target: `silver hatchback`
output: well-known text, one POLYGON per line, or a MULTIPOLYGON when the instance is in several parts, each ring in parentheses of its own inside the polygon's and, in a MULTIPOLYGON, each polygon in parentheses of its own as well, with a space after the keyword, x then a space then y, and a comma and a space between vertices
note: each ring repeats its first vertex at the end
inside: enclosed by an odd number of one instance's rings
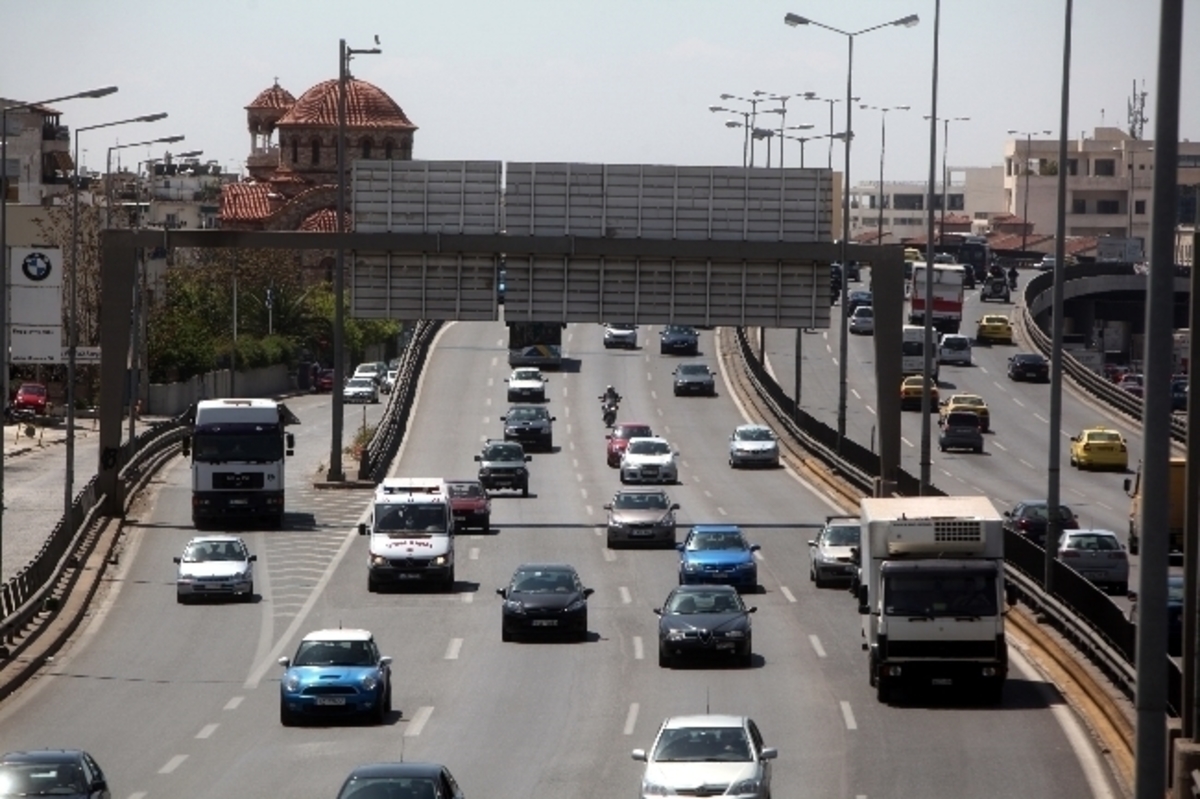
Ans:
POLYGON ((681 506, 672 502, 666 491, 659 489, 623 489, 616 492, 610 502, 603 506, 608 511, 607 540, 608 547, 641 545, 674 548, 676 541, 676 523, 675 512, 681 506))
POLYGON ((1058 550, 1058 559, 1098 587, 1116 595, 1124 595, 1128 592, 1129 564, 1127 553, 1116 534, 1107 530, 1081 529, 1063 531, 1058 550))

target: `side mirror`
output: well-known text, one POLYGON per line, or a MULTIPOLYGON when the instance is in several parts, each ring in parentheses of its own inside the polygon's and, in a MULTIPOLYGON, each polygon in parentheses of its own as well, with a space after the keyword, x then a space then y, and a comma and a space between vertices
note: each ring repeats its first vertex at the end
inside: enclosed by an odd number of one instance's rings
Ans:
POLYGON ((507 598, 507 589, 503 588, 499 588, 495 590, 497 595, 503 598, 507 598))
POLYGON ((589 597, 594 594, 594 589, 590 588, 584 588, 582 592, 585 598, 589 597))
POLYGON ((550 421, 556 421, 556 417, 552 416, 550 417, 550 421))
POLYGON ((685 547, 685 543, 676 543, 675 548, 677 550, 681 552, 683 552, 685 547))
POLYGON ((172 559, 175 564, 180 564, 181 562, 181 558, 179 557, 175 557, 172 559))
POLYGON ((850 550, 851 558, 851 562, 856 565, 860 565, 860 554, 859 547, 851 547, 850 550))
POLYGON ((809 539, 807 543, 808 543, 808 546, 812 547, 818 545, 818 543, 816 539, 809 539))
POLYGON ((285 656, 278 659, 278 664, 284 668, 288 668, 290 665, 290 658, 285 656))
POLYGON ((1076 442, 1078 441, 1078 436, 1072 436, 1069 441, 1076 442))
POLYGON ((750 546, 750 551, 752 552, 756 552, 760 550, 761 546, 757 544, 754 544, 750 546))
POLYGON ((358 535, 368 535, 368 525, 365 523, 359 523, 358 528, 358 535))
POLYGON ((606 503, 601 507, 606 510, 612 510, 613 508, 613 504, 611 503, 606 503))
POLYGON ((508 378, 505 378, 504 381, 506 383, 510 382, 508 378))
POLYGON ((524 458, 524 462, 528 462, 532 461, 532 456, 530 455, 525 455, 524 458))
POLYGON ((756 613, 758 608, 756 606, 752 606, 747 609, 746 613, 756 613))
POLYGON ((662 608, 653 608, 652 611, 655 615, 661 616, 663 612, 662 608))
POLYGON ((861 615, 870 615, 870 609, 867 604, 859 604, 858 609, 858 613, 861 615))
POLYGON ((475 455, 474 457, 474 461, 476 462, 480 462, 483 460, 482 459, 481 455, 475 455))
POLYGON ((670 507, 669 510, 674 511, 679 510, 681 506, 677 503, 673 503, 670 507))
POLYGON ((606 434, 605 437, 606 440, 612 440, 613 436, 610 434, 606 434))
POLYGON ((181 454, 185 457, 189 457, 191 452, 191 436, 185 437, 181 443, 181 454))
POLYGON ((507 415, 502 415, 498 417, 500 421, 506 421, 507 419, 507 415))
POLYGON ((1010 518, 1011 520, 1011 511, 1005 510, 1002 515, 1006 518, 1010 518))
POLYGON ((633 760, 642 762, 646 762, 647 758, 646 751, 642 749, 635 749, 631 751, 631 756, 633 760))
POLYGON ((864 585, 859 585, 857 589, 857 593, 860 606, 867 606, 869 602, 869 595, 868 586, 864 585))
POLYGON ((1136 591, 1128 591, 1126 595, 1127 599, 1132 602, 1136 602, 1138 595, 1136 591))
POLYGON ((255 555, 250 555, 248 559, 249 562, 256 562, 257 560, 257 556, 255 555))
POLYGON ((390 656, 381 656, 379 662, 379 666, 389 666, 393 662, 393 658, 390 656))
POLYGON ((287 433, 285 438, 286 444, 287 449, 292 450, 295 446, 295 437, 293 433, 287 433))
POLYGON ((770 760, 778 758, 778 751, 774 748, 767 747, 762 749, 760 753, 760 759, 765 760, 770 760))

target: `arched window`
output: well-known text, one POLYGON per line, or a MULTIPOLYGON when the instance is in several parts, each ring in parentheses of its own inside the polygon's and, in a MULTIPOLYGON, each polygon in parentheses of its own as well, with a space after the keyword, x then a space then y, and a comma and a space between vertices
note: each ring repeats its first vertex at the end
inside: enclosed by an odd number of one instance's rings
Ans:
POLYGON ((298 163, 298 151, 299 141, 298 137, 293 137, 291 144, 291 159, 292 163, 298 163))
POLYGON ((321 143, 319 138, 314 138, 311 143, 311 165, 317 165, 320 163, 321 147, 321 143))
POLYGON ((401 152, 400 156, 401 160, 412 160, 412 140, 409 138, 405 138, 401 144, 401 152))
POLYGON ((361 146, 362 158, 367 159, 371 158, 372 140, 368 137, 362 138, 361 146))
POLYGON ((394 143, 392 139, 389 138, 384 140, 384 147, 385 153, 384 157, 389 160, 393 158, 394 143))

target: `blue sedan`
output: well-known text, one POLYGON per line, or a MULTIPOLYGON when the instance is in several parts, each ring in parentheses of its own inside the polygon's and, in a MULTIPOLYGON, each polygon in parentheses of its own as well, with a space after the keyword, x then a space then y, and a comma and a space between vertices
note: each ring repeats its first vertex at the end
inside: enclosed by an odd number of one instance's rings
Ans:
POLYGON ((751 592, 758 590, 757 565, 754 554, 761 547, 748 543, 739 527, 735 525, 696 525, 691 529, 683 543, 676 546, 680 552, 679 585, 700 584, 726 584, 751 592))
POLYGON ((279 663, 286 669, 280 684, 280 721, 283 726, 292 726, 304 716, 319 717, 365 715, 376 723, 383 723, 391 710, 392 701, 390 657, 381 656, 370 632, 359 629, 330 629, 308 633, 301 642, 294 658, 280 658, 279 663))

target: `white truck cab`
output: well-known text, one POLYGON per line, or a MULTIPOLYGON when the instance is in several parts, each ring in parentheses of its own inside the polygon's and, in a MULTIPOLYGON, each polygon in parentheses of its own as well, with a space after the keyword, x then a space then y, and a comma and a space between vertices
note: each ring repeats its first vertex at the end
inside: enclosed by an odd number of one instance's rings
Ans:
POLYGON ((446 482, 441 478, 387 478, 376 487, 370 523, 359 524, 359 535, 370 535, 368 566, 368 590, 375 593, 383 585, 435 582, 446 591, 453 590, 455 583, 454 558, 454 520, 446 482))

